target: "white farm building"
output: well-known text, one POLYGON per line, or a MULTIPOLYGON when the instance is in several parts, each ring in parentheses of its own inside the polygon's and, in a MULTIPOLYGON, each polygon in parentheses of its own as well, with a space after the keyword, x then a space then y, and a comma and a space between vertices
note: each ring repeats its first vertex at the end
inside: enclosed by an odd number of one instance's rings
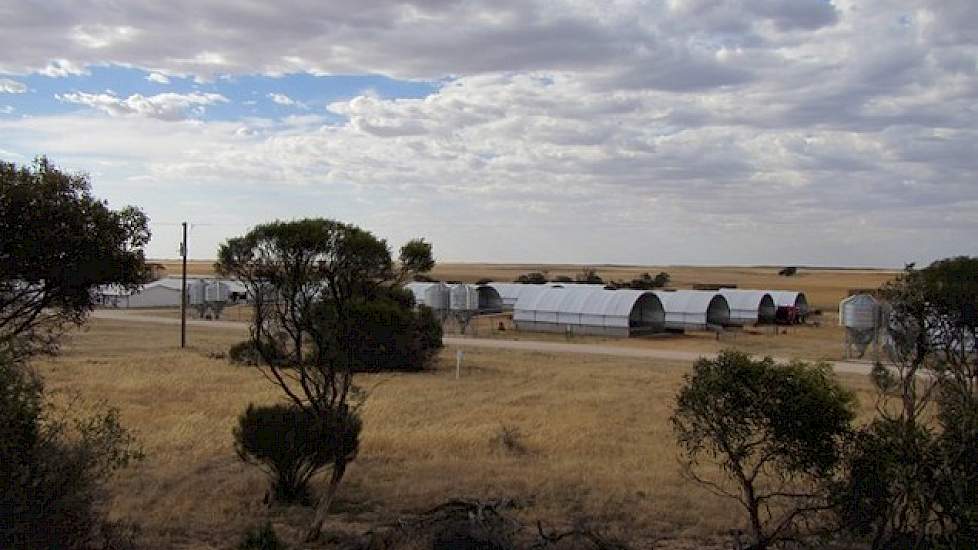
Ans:
POLYGON ((776 316, 777 306, 771 294, 765 291, 757 290, 743 290, 724 288, 717 292, 727 300, 730 311, 730 324, 745 326, 763 323, 774 323, 776 316))
POLYGON ((711 291, 683 290, 673 291, 654 291, 660 300, 665 311, 665 328, 672 330, 705 330, 715 327, 721 327, 731 324, 730 308, 726 300, 721 294, 711 291))
POLYGON ((98 302, 102 305, 109 307, 126 308, 172 307, 181 305, 181 279, 173 278, 165 278, 144 285, 140 290, 131 292, 115 285, 103 287, 98 290, 98 302))
POLYGON ((598 335, 623 336, 661 331, 665 320, 665 313, 659 300, 653 292, 627 289, 610 290, 597 286, 584 286, 570 285, 566 287, 541 285, 520 285, 528 287, 535 287, 540 290, 522 293, 515 304, 513 318, 518 330, 598 335))

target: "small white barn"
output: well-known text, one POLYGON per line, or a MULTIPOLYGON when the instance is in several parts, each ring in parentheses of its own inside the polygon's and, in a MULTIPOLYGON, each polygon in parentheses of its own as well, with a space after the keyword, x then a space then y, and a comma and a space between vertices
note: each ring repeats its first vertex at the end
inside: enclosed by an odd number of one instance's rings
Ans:
POLYGON ((413 294, 416 304, 420 305, 424 305, 434 310, 445 310, 449 309, 450 301, 450 288, 446 284, 439 282, 413 282, 405 285, 405 289, 409 290, 413 294))
POLYGON ((775 321, 777 307, 772 296, 768 292, 756 290, 736 289, 723 288, 718 291, 726 300, 730 309, 730 323, 734 325, 745 326, 763 323, 771 323, 775 321))
POLYGON ((665 311, 665 328, 673 330, 706 330, 712 327, 722 327, 731 323, 730 308, 725 298, 717 292, 709 291, 685 290, 674 291, 653 291, 660 300, 665 311))
POLYGON ((611 290, 598 286, 545 286, 538 292, 525 293, 520 296, 514 308, 513 320, 518 330, 545 332, 603 335, 627 337, 632 335, 662 331, 666 316, 659 300, 653 292, 628 289, 611 290))

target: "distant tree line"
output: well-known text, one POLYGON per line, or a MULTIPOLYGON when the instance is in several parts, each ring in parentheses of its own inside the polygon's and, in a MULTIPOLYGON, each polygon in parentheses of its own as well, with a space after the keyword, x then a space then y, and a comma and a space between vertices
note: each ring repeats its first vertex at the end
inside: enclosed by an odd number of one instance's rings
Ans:
MULTIPOLYGON (((549 281, 544 273, 538 272, 532 272, 519 275, 514 282, 524 284, 545 284, 549 282, 564 284, 606 284, 606 282, 594 268, 586 267, 573 278, 567 275, 558 275, 549 281)), ((643 290, 662 288, 668 285, 671 277, 665 272, 661 272, 653 276, 647 272, 629 281, 609 281, 606 285, 615 288, 629 288, 643 290)))

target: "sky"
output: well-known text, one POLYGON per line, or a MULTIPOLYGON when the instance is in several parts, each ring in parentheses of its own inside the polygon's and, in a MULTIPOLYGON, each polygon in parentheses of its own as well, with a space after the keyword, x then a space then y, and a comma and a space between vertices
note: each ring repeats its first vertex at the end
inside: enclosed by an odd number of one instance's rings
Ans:
POLYGON ((431 241, 438 261, 619 264, 904 266, 959 254, 978 255, 978 3, 973 0, 429 0, 233 1, 107 2, 95 0, 4 1, 0 6, 0 160, 21 164, 43 154, 60 167, 89 174, 94 192, 114 206, 139 205, 151 219, 150 257, 176 258, 182 220, 190 223, 190 258, 214 258, 219 244, 261 222, 319 216, 357 224, 386 239, 394 249, 415 236, 431 241))

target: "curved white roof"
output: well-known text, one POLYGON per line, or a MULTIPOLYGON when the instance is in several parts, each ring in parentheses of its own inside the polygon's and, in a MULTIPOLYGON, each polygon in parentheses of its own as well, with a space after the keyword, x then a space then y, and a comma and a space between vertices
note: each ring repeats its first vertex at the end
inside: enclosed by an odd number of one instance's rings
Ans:
POLYGON ((759 318, 765 315, 773 317, 774 311, 761 313, 761 309, 768 301, 770 309, 776 307, 773 297, 767 291, 740 289, 725 289, 717 291, 726 299, 729 306, 732 321, 751 323, 757 322, 759 318))
POLYGON ((491 282, 484 285, 494 289, 498 292, 504 306, 510 307, 514 307, 518 299, 522 296, 534 294, 541 292, 546 289, 561 285, 552 283, 537 285, 538 284, 504 283, 491 282))
MULTIPOLYGON (((523 294, 514 307, 514 321, 529 321, 551 323, 614 327, 629 327, 630 318, 636 305, 643 296, 650 296, 655 299, 652 316, 656 316, 655 311, 662 311, 661 304, 652 292, 629 289, 609 290, 599 286, 567 285, 567 287, 545 287, 539 292, 523 294)), ((663 318, 661 312, 658 317, 663 318)))
POLYGON ((685 290, 678 290, 674 291, 654 291, 664 307, 666 315, 666 326, 670 328, 685 329, 705 328, 709 325, 727 325, 730 320, 730 308, 725 298, 717 292, 709 291, 685 290))

